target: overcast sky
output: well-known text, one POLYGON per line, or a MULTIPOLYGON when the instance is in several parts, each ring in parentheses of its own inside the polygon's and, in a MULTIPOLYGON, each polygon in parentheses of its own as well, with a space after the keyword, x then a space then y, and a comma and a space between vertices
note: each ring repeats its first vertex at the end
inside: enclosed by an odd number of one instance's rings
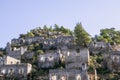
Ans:
POLYGON ((33 29, 39 26, 47 25, 48 26, 52 25, 57 24, 61 26, 62 25, 67 28, 69 28, 72 30, 73 30, 76 23, 81 22, 84 28, 90 35, 94 36, 95 34, 99 34, 99 30, 105 28, 109 28, 113 27, 117 29, 118 30, 120 30, 120 0, 0 0, 0 47, 5 47, 6 43, 11 41, 10 40, 13 38, 18 38, 19 34, 24 33, 25 33, 31 29, 33 29))

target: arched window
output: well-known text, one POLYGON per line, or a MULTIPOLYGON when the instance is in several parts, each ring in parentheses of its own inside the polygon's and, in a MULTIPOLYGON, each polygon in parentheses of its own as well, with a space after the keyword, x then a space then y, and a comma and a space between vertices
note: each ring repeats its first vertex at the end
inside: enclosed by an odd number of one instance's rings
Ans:
POLYGON ((76 80, 81 80, 81 77, 79 73, 77 76, 76 74, 76 80))
POLYGON ((76 49, 76 53, 77 52, 76 56, 80 56, 80 49, 76 49))
POLYGON ((14 72, 14 69, 10 68, 8 73, 11 74, 15 73, 14 72))
POLYGON ((20 68, 22 69, 19 69, 19 74, 23 74, 24 73, 24 69, 20 68))
POLYGON ((13 64, 13 62, 10 63, 13 64))
POLYGON ((63 75, 60 80, 67 80, 65 75, 63 75))
POLYGON ((54 73, 51 77, 51 80, 57 80, 57 78, 55 74, 54 73))
POLYGON ((6 73, 6 70, 4 69, 2 69, 1 73, 4 74, 6 73))

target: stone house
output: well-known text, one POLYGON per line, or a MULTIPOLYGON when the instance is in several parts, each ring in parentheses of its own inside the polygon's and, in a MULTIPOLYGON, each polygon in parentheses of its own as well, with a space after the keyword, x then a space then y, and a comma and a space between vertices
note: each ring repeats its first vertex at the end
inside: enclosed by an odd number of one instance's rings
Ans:
POLYGON ((37 36, 33 37, 28 37, 15 39, 15 38, 11 40, 11 45, 22 44, 26 44, 24 43, 29 44, 36 42, 40 42, 39 43, 43 42, 44 38, 45 37, 40 36, 37 36))
POLYGON ((26 51, 22 56, 22 59, 32 59, 35 53, 30 51, 26 51))
POLYGON ((108 54, 104 54, 104 60, 105 64, 106 64, 108 65, 104 65, 107 66, 107 68, 111 71, 116 72, 120 72, 120 51, 112 51, 108 54))
POLYGON ((68 48, 60 50, 59 49, 60 59, 64 58, 63 57, 64 55, 65 61, 66 63, 71 60, 73 61, 71 62, 76 62, 87 63, 88 65, 89 61, 89 57, 90 59, 89 53, 89 49, 87 48, 83 48, 75 49, 77 48, 71 49, 66 49, 68 48))
POLYGON ((6 50, 7 56, 10 56, 17 59, 21 59, 21 55, 22 55, 27 51, 27 47, 23 47, 25 46, 18 48, 14 47, 12 48, 10 43, 7 43, 6 50))
POLYGON ((76 49, 74 50, 70 50, 70 52, 68 52, 66 57, 65 58, 66 68, 69 69, 73 68, 78 69, 87 69, 87 65, 89 64, 89 50, 86 48, 82 48, 77 50, 76 49))
POLYGON ((52 37, 56 38, 63 35, 62 32, 57 32, 59 31, 52 32, 48 31, 44 33, 50 37, 52 37))
POLYGON ((87 66, 89 62, 89 49, 87 48, 75 48, 71 49, 65 48, 63 49, 58 51, 60 55, 60 60, 64 55, 65 61, 65 69, 61 69, 51 70, 49 72, 49 80, 89 80, 89 76, 87 72, 87 66))
POLYGON ((49 51, 45 52, 45 54, 42 54, 38 56, 38 64, 39 68, 51 68, 49 67, 53 68, 55 64, 59 62, 59 54, 55 51, 49 51))
POLYGON ((16 45, 17 43, 17 45, 25 43, 25 40, 23 38, 15 39, 15 38, 11 40, 11 45, 16 45))
POLYGON ((25 39, 25 43, 29 44, 37 42, 43 42, 44 38, 45 37, 40 36, 37 36, 33 37, 26 37, 25 39))
POLYGON ((66 45, 67 46, 71 46, 69 45, 73 44, 74 40, 74 37, 72 36, 60 36, 56 38, 51 38, 44 40, 43 47, 45 49, 49 49, 51 47, 56 47, 66 45))
POLYGON ((103 53, 104 52, 109 50, 112 49, 112 45, 111 47, 110 43, 108 43, 100 41, 101 42, 94 42, 90 43, 88 47, 89 47, 90 53, 95 54, 103 53))
POLYGON ((66 45, 70 45, 74 43, 74 39, 76 39, 72 36, 61 36, 57 38, 57 45, 60 46, 66 45))
POLYGON ((8 65, 4 65, 0 67, 0 74, 4 76, 14 76, 23 78, 27 78, 27 76, 32 70, 32 65, 28 63, 23 63, 25 64, 21 63, 23 64, 16 64, 8 65))
POLYGON ((43 48, 46 49, 50 49, 52 47, 57 47, 56 43, 56 39, 52 38, 48 38, 50 39, 45 39, 43 43, 43 48))
POLYGON ((74 69, 58 69, 54 70, 49 70, 49 80, 89 80, 89 77, 87 71, 83 71, 74 69))
POLYGON ((14 45, 15 44, 19 44, 20 43, 19 39, 15 39, 15 38, 11 40, 11 44, 14 45))
POLYGON ((21 61, 9 56, 2 56, 4 57, 0 57, 0 66, 7 65, 11 65, 21 63, 21 61))

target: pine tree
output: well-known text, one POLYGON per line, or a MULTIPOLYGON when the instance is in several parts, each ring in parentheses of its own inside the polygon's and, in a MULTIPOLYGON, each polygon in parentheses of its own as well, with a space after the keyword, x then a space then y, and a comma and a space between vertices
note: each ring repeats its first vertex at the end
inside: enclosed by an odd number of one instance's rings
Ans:
POLYGON ((74 32, 76 39, 76 44, 79 45, 83 46, 91 42, 91 40, 90 35, 86 32, 82 26, 82 24, 81 23, 77 23, 75 27, 74 32))

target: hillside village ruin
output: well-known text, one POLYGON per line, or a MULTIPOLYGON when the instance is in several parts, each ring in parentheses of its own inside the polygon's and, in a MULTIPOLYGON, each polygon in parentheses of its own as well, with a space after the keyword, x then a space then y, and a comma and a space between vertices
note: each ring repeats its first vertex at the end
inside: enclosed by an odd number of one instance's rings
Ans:
MULTIPOLYGON (((44 68, 49 68, 48 80, 98 80, 97 76, 97 72, 95 68, 94 71, 94 76, 89 73, 88 70, 90 63, 90 55, 102 54, 102 55, 104 58, 103 62, 104 60, 103 66, 108 68, 109 70, 113 72, 120 71, 120 51, 116 49, 113 49, 111 45, 109 43, 101 42, 93 42, 88 45, 84 47, 75 45, 74 40, 75 42, 75 40, 74 36, 62 36, 60 33, 56 34, 55 38, 51 38, 45 39, 45 38, 41 36, 33 37, 20 38, 16 39, 12 39, 10 43, 8 42, 6 46, 6 55, 0 57, 0 72, 1 78, 2 80, 2 76, 9 76, 13 75, 19 77, 19 78, 23 78, 26 80, 27 80, 28 74, 30 74, 33 68, 31 67, 33 67, 31 63, 22 63, 21 59, 32 59, 35 54, 35 52, 33 51, 28 51, 28 47, 21 44, 26 44, 28 45, 36 42, 43 45, 43 49, 45 50, 44 54, 41 54, 37 55, 37 66, 39 69, 44 68), (60 65, 59 64, 60 62, 65 64, 65 68, 55 68, 56 64, 60 65), (22 46, 16 47, 13 46, 17 44, 22 46), (55 50, 50 50, 51 48, 51 47, 55 50)), ((54 35, 51 33, 49 33, 49 35, 54 35)), ((40 80, 42 80, 41 78, 40 80)))

